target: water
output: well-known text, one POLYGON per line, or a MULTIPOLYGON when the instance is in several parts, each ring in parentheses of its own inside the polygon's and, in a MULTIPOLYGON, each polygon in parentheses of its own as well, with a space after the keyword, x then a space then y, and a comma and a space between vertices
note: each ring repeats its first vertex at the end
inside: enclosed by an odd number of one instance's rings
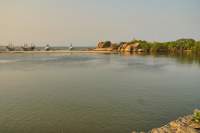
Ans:
POLYGON ((155 56, 120 55, 114 54, 112 55, 94 54, 15 54, 11 55, 7 54, 0 54, 0 132, 3 133, 130 133, 134 130, 148 130, 155 127, 158 127, 180 116, 191 113, 194 108, 200 108, 200 60, 196 57, 183 57, 155 56))

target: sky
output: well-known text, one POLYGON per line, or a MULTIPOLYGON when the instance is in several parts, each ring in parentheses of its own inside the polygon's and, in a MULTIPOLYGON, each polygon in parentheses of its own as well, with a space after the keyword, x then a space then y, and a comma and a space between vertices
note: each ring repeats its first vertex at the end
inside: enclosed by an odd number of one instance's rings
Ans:
POLYGON ((175 40, 181 38, 193 38, 200 41, 200 0, 0 0, 0 46, 11 42, 17 45, 21 45, 24 43, 34 43, 40 45, 45 45, 49 43, 52 45, 63 45, 71 43, 78 46, 95 46, 97 42, 109 40, 115 42, 128 41, 134 39, 139 39, 151 41, 164 41, 175 40))

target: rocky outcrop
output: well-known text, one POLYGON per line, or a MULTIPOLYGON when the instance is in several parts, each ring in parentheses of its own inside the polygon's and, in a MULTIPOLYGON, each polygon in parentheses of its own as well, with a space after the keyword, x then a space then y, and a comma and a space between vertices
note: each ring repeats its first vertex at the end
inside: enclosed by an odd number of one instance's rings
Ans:
POLYGON ((116 51, 118 47, 118 45, 114 43, 109 42, 111 41, 108 41, 104 42, 100 42, 96 45, 98 46, 93 50, 98 51, 116 51))
MULTIPOLYGON (((200 133, 200 122, 195 122, 194 117, 194 115, 190 115, 187 116, 178 118, 177 120, 173 121, 166 125, 162 127, 153 129, 147 133, 200 133)), ((193 112, 195 112, 194 114, 197 112, 200 112, 200 110, 196 110, 193 112)), ((133 133, 137 133, 138 132, 131 132, 133 133)), ((144 132, 140 132, 138 133, 143 133, 144 132)))
POLYGON ((142 49, 139 43, 121 43, 118 48, 118 51, 121 52, 142 52, 142 49))
POLYGON ((142 48, 140 43, 135 41, 134 43, 134 41, 130 42, 123 42, 119 44, 113 43, 109 42, 111 41, 107 41, 105 42, 100 42, 98 43, 96 48, 93 50, 98 51, 111 51, 126 52, 144 52, 144 50, 142 48))

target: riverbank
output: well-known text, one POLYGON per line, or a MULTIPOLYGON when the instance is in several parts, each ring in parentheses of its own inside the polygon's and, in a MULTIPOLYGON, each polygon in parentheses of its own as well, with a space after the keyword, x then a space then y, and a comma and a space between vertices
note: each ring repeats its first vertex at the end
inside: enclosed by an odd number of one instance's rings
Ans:
MULTIPOLYGON (((186 115, 188 116, 181 117, 176 120, 172 121, 166 125, 159 128, 151 129, 153 130, 148 131, 148 133, 200 133, 200 122, 198 122, 198 123, 194 121, 194 115, 186 115)), ((137 132, 133 131, 132 133, 146 133, 144 132, 137 132)), ((195 110, 194 113, 196 112, 200 112, 200 110, 195 110)))

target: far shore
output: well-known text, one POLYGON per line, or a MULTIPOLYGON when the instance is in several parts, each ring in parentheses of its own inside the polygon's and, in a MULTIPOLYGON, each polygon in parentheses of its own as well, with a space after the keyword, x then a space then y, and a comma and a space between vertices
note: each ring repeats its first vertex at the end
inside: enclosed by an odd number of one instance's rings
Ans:
POLYGON ((4 53, 8 54, 23 53, 31 54, 44 53, 100 53, 111 54, 109 53, 114 54, 119 53, 116 51, 102 51, 88 50, 71 50, 73 51, 65 50, 55 50, 53 51, 0 51, 0 54, 4 54, 4 53))
POLYGON ((27 44, 21 47, 20 46, 16 46, 16 47, 12 44, 11 44, 7 46, 0 46, 0 53, 103 53, 107 54, 118 53, 123 53, 127 52, 134 53, 157 54, 164 53, 179 54, 190 53, 198 55, 200 55, 200 41, 197 41, 193 39, 188 39, 182 38, 184 39, 179 39, 175 41, 163 42, 150 42, 143 40, 134 40, 126 42, 116 43, 112 43, 111 41, 99 42, 96 47, 71 47, 73 46, 67 47, 51 47, 48 45, 44 47, 37 47, 34 45, 29 45, 27 44))

